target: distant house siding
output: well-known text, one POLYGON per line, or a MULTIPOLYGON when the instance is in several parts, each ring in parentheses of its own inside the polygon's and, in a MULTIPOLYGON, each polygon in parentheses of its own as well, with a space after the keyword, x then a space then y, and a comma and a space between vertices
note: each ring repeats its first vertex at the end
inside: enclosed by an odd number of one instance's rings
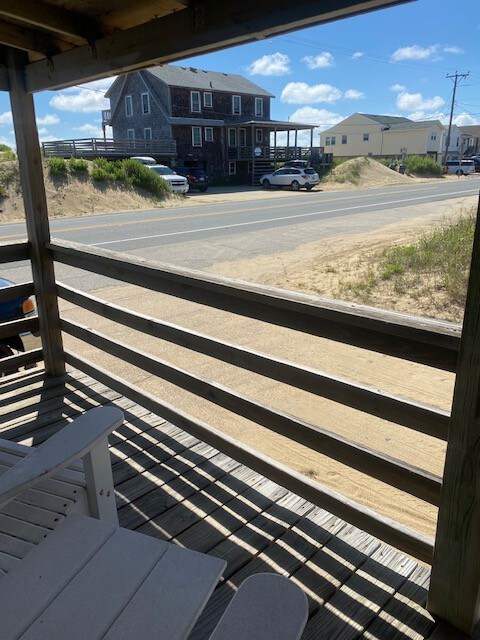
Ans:
POLYGON ((192 146, 192 127, 187 125, 180 126, 176 125, 172 127, 173 131, 173 136, 177 143, 177 157, 175 162, 176 166, 193 165, 201 167, 211 176, 219 176, 224 175, 226 166, 224 129, 221 127, 213 127, 213 142, 205 142, 205 127, 201 126, 201 146, 192 146))
POLYGON ((197 117, 228 120, 237 120, 245 117, 254 120, 268 120, 270 117, 270 99, 265 97, 263 99, 264 113, 263 117, 255 116, 255 95, 248 95, 236 94, 241 96, 241 115, 233 114, 232 109, 232 97, 234 94, 211 90, 212 96, 212 107, 205 107, 203 94, 206 92, 200 89, 200 112, 191 112, 191 91, 195 91, 195 89, 190 89, 171 87, 171 93, 172 115, 178 117, 197 117))
POLYGON ((112 117, 113 137, 120 139, 127 138, 127 130, 133 129, 135 138, 144 139, 144 128, 152 128, 152 138, 156 140, 172 139, 171 127, 165 117, 165 113, 161 111, 156 101, 161 95, 165 100, 165 93, 160 82, 155 83, 155 88, 144 82, 138 73, 128 74, 121 96, 117 99, 118 103, 112 117), (142 114, 141 93, 150 93, 150 114, 142 114), (127 116, 125 110, 125 98, 128 94, 132 96, 133 116, 127 116), (155 92, 155 100, 152 93, 155 92))

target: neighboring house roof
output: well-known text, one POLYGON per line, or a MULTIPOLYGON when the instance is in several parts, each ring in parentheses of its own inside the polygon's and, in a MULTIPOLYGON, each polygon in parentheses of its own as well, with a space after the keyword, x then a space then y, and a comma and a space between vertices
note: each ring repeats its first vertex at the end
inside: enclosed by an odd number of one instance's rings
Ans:
POLYGON ((170 86, 194 89, 218 91, 222 91, 231 93, 246 94, 269 97, 274 97, 272 94, 240 75, 236 74, 208 71, 191 67, 185 67, 167 64, 161 66, 150 68, 147 71, 170 86))
POLYGON ((471 137, 475 137, 480 136, 480 125, 465 125, 467 126, 463 126, 459 127, 464 134, 466 134, 471 137))
POLYGON ((443 128, 442 123, 438 120, 416 121, 408 121, 396 124, 388 125, 390 129, 387 130, 418 130, 429 129, 435 126, 443 128))
POLYGON ((380 124, 387 125, 392 125, 400 123, 404 123, 411 122, 411 120, 405 117, 391 116, 384 115, 366 114, 358 112, 352 115, 361 115, 380 124))

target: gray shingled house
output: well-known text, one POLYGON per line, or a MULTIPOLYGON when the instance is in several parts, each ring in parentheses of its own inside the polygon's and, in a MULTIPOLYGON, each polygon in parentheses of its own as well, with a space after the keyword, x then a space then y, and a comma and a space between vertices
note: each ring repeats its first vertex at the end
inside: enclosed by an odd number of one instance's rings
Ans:
POLYGON ((159 161, 179 166, 202 167, 210 176, 236 176, 237 180, 253 183, 262 174, 274 168, 278 162, 288 159, 311 158, 314 126, 270 120, 270 102, 274 95, 240 75, 166 64, 146 70, 132 72, 119 76, 105 95, 110 99, 111 109, 103 112, 103 126, 110 125, 113 129, 113 139, 118 143, 130 142, 133 155, 139 155, 144 140, 145 150, 159 161), (298 130, 310 130, 310 144, 306 147, 298 146, 298 130), (277 146, 277 134, 281 134, 283 146, 277 146))

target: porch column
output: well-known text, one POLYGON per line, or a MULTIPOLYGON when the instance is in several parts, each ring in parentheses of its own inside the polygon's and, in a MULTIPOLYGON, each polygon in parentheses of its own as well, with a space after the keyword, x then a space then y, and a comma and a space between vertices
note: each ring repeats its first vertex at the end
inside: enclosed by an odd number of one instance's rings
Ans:
POLYGON ((469 635, 480 616, 480 555, 479 551, 480 529, 480 391, 479 386, 480 370, 480 202, 479 201, 472 259, 453 400, 445 465, 428 602, 428 611, 469 635))
POLYGON ((286 155, 286 159, 288 159, 289 155, 289 144, 290 130, 287 130, 287 138, 286 155))
POLYGON ((278 169, 277 168, 277 151, 276 153, 277 145, 277 127, 275 127, 274 130, 274 170, 278 169))
POLYGON ((51 255, 45 246, 50 240, 50 232, 42 164, 34 106, 33 95, 26 93, 24 86, 24 67, 28 61, 27 54, 19 50, 8 49, 7 66, 10 88, 10 98, 16 141, 28 239, 30 246, 30 254, 45 366, 48 375, 57 376, 65 373, 65 363, 55 282, 54 265, 51 255))
POLYGON ((255 162, 256 164, 254 151, 255 149, 255 136, 254 125, 252 125, 251 128, 251 146, 252 178, 251 186, 255 186, 255 162))
POLYGON ((296 158, 299 157, 298 154, 298 146, 297 142, 298 138, 298 131, 299 130, 295 129, 294 136, 294 140, 295 156, 296 158))

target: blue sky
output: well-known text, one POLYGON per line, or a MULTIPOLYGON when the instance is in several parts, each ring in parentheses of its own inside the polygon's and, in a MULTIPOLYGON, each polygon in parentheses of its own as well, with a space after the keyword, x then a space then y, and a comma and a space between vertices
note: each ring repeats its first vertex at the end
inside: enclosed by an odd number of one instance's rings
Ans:
MULTIPOLYGON (((478 0, 419 0, 401 6, 376 12, 207 55, 186 60, 181 63, 210 70, 242 74, 275 95, 276 99, 272 101, 272 118, 314 124, 322 131, 355 111, 406 116, 416 120, 437 118, 447 122, 453 85, 446 77, 447 73, 470 71, 471 75, 458 86, 454 120, 458 124, 480 124, 480 15, 478 0)), ((100 111, 110 105, 103 95, 112 80, 105 80, 62 91, 38 94, 35 99, 40 136, 43 140, 101 136, 100 111)), ((6 93, 0 96, 0 141, 14 146, 9 102, 6 93)))

